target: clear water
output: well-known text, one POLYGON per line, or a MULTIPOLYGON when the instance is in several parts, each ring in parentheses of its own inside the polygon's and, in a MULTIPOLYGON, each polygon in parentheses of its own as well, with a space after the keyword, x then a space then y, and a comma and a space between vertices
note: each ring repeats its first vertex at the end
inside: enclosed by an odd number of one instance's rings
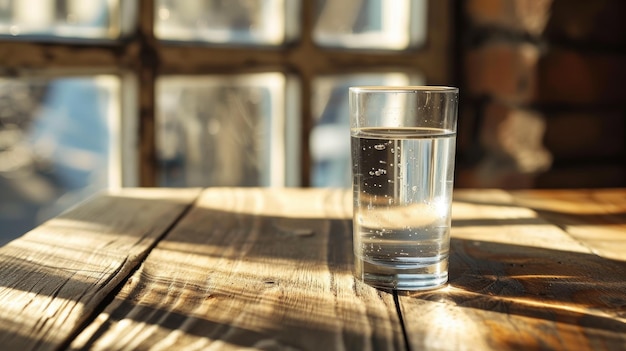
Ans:
POLYGON ((446 130, 415 128, 387 129, 359 129, 352 137, 353 186, 354 196, 354 246, 357 274, 369 284, 386 288, 413 290, 426 289, 442 285, 447 281, 447 262, 449 249, 450 207, 453 183, 455 134, 446 130))

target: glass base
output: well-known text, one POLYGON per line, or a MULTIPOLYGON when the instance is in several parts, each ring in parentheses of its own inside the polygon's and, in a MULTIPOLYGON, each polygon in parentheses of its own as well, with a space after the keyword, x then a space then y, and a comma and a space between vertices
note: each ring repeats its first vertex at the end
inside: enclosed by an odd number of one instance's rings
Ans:
POLYGON ((356 277, 360 279, 367 284, 379 288, 387 289, 412 291, 436 289, 446 284, 448 280, 448 262, 447 258, 438 262, 433 264, 408 267, 404 266, 393 266, 382 264, 377 264, 357 258, 355 259, 356 277))

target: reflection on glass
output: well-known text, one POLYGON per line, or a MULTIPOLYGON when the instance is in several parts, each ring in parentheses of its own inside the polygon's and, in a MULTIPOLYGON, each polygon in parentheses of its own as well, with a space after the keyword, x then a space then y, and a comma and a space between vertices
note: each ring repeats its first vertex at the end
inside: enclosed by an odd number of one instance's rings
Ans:
POLYGON ((297 34, 299 0, 265 0, 261 1, 239 0, 156 0, 155 11, 155 33, 156 37, 163 40, 186 41, 193 41, 217 44, 240 45, 280 45, 293 39, 297 34))
POLYGON ((427 23, 427 0, 344 0, 340 1, 324 0, 316 0, 316 7, 317 18, 315 24, 313 35, 316 42, 322 46, 351 49, 398 50, 421 46, 425 42, 427 23))
POLYGON ((0 36, 23 38, 49 39, 54 38, 93 39, 117 39, 129 32, 135 23, 137 4, 135 0, 0 0, 0 36))
POLYGON ((119 145, 120 105, 119 101, 120 79, 114 76, 13 79, 0 79, 0 244, 3 244, 102 189, 120 186, 121 178, 119 155, 119 145))
POLYGON ((375 85, 401 86, 410 85, 424 85, 424 80, 421 75, 397 72, 393 73, 368 73, 324 76, 316 78, 313 83, 314 94, 312 104, 313 108, 314 126, 311 132, 309 142, 312 162, 311 175, 311 182, 313 187, 337 187, 348 188, 352 185, 350 159, 350 132, 348 94, 348 88, 352 86, 375 85))
POLYGON ((299 119, 292 111, 297 108, 297 90, 290 86, 295 83, 281 73, 261 73, 221 76, 173 76, 160 78, 157 83, 157 151, 160 168, 160 185, 180 187, 189 186, 294 186, 299 184, 298 164, 299 150, 299 119))

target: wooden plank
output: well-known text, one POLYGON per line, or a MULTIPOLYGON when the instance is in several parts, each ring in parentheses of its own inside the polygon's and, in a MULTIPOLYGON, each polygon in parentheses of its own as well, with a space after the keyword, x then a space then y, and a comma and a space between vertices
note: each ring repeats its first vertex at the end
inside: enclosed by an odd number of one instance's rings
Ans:
POLYGON ((553 223, 600 256, 615 260, 626 260, 626 189, 598 189, 577 190, 523 191, 513 193, 515 203, 533 209, 543 218, 553 223))
MULTIPOLYGON (((626 299, 626 262, 602 258, 561 228, 539 215, 537 211, 516 205, 522 202, 522 194, 484 190, 480 191, 457 191, 453 208, 453 223, 450 264, 450 285, 439 290, 407 294, 398 298, 411 349, 432 350, 556 350, 623 350, 626 346, 626 317, 624 306, 626 299)), ((534 194, 527 193, 522 203, 543 204, 549 193, 533 199, 534 194)))
POLYGON ((173 350, 253 348, 257 349, 314 350, 401 350, 406 347, 392 294, 374 289, 355 280, 352 274, 351 221, 351 193, 338 190, 274 189, 208 189, 197 205, 154 249, 137 272, 99 317, 71 345, 71 349, 130 349, 173 350))
POLYGON ((142 260, 158 238, 171 226, 200 193, 198 189, 180 190, 126 189, 118 192, 105 193, 58 217, 47 222, 0 249, 0 345, 3 350, 56 350, 92 316, 98 306, 107 296, 142 260))

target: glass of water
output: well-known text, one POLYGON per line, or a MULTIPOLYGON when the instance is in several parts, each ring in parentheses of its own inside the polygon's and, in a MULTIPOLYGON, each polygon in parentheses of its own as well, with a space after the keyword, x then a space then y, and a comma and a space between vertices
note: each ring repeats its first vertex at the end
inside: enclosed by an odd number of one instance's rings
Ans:
POLYGON ((453 87, 421 86, 406 86, 402 87, 350 87, 349 92, 354 213, 353 218, 353 232, 356 276, 374 287, 402 290, 424 290, 442 286, 448 279, 448 263, 451 221, 451 206, 453 185, 458 96, 458 89, 453 87))

